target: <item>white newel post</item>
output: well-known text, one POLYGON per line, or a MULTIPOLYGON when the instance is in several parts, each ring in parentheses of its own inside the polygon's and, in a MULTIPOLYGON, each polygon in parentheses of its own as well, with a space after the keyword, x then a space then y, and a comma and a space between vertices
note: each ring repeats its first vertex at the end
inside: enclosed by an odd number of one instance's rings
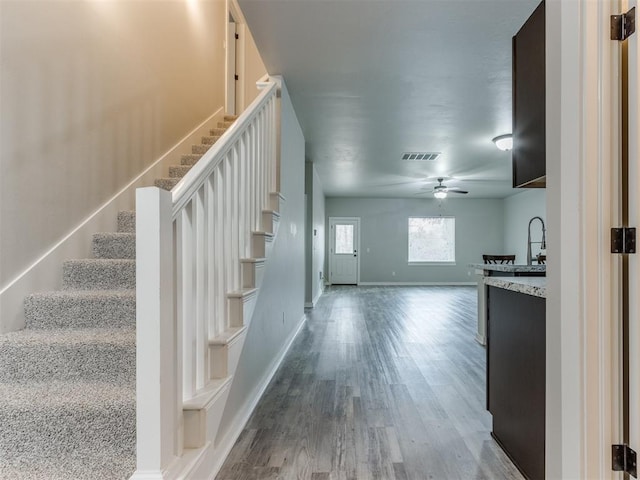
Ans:
POLYGON ((136 390, 137 400, 137 469, 131 479, 162 479, 166 477, 167 469, 177 457, 181 447, 179 443, 181 406, 178 399, 179 386, 179 364, 176 346, 176 326, 174 320, 174 295, 172 203, 170 192, 153 187, 136 189, 136 316, 137 370, 136 390))

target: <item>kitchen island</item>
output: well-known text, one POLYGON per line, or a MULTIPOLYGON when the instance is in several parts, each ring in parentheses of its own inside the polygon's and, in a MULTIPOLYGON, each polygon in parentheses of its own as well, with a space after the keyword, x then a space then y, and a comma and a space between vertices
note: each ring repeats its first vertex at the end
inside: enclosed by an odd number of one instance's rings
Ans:
POLYGON ((498 276, 517 277, 524 276, 528 277, 535 276, 546 276, 546 265, 492 264, 470 264, 469 267, 474 269, 476 276, 478 289, 477 304, 478 317, 477 320, 477 330, 475 338, 482 345, 486 345, 486 310, 485 299, 487 295, 487 287, 484 281, 486 277, 498 276))
POLYGON ((545 434, 546 320, 545 316, 546 302, 546 277, 501 277, 491 276, 484 279, 487 289, 487 408, 492 415, 492 435, 527 479, 544 479, 545 469, 545 434))

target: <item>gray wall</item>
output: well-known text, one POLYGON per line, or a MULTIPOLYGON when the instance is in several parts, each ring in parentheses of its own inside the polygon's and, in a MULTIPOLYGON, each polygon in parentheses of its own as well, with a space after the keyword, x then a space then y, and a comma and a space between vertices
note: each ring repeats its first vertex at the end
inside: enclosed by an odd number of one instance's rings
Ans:
POLYGON ((306 226, 306 277, 305 306, 312 307, 322 293, 324 285, 325 245, 325 198, 319 176, 312 162, 307 162, 305 170, 306 226))
MULTIPOLYGON (((503 251, 504 225, 504 202, 500 199, 464 199, 448 198, 440 203, 434 199, 330 198, 326 198, 326 221, 328 226, 329 217, 361 217, 360 246, 360 283, 367 283, 442 283, 473 282, 474 278, 470 276, 469 263, 482 263, 482 253, 498 253, 503 251), (407 257, 408 239, 407 224, 409 216, 435 216, 439 215, 456 217, 456 264, 452 266, 442 266, 408 265, 407 257)), ((329 238, 327 234, 327 259, 329 256, 329 238)))
MULTIPOLYGON (((505 219, 504 242, 505 249, 504 254, 516 254, 516 263, 522 264, 526 263, 527 240, 528 224, 530 219, 535 216, 540 216, 546 221, 546 189, 531 189, 520 192, 504 199, 505 219)), ((537 220, 531 224, 531 237, 533 241, 537 242, 541 240, 542 234, 541 223, 537 220)), ((540 245, 535 243, 532 247, 532 252, 533 256, 537 255, 540 251, 540 245)))
POLYGON ((219 435, 223 436, 242 420, 252 402, 256 400, 260 388, 269 375, 303 319, 304 311, 304 167, 305 155, 304 138, 287 92, 283 85, 282 99, 281 190, 287 200, 281 209, 281 221, 273 249, 267 261, 265 274, 259 294, 255 311, 231 390, 219 435))

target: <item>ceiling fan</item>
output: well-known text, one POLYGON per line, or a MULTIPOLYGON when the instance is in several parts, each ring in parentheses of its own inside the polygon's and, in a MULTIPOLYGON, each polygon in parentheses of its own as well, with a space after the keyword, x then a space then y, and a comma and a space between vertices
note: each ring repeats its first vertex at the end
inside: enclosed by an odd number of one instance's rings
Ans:
POLYGON ((441 177, 437 178, 438 184, 433 187, 433 193, 434 197, 438 199, 442 199, 446 198, 448 193, 466 194, 469 192, 455 187, 448 187, 442 184, 445 178, 441 177))

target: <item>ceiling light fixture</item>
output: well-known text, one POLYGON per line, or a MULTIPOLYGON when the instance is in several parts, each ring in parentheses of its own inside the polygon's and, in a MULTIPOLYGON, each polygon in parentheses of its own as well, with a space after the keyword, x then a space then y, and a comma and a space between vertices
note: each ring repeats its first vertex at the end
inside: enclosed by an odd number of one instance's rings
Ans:
POLYGON ((496 137, 492 139, 498 149, 502 151, 508 151, 512 150, 513 144, 512 134, 505 134, 496 137))
POLYGON ((440 190, 434 192, 434 197, 438 199, 443 199, 447 197, 447 192, 440 190))

